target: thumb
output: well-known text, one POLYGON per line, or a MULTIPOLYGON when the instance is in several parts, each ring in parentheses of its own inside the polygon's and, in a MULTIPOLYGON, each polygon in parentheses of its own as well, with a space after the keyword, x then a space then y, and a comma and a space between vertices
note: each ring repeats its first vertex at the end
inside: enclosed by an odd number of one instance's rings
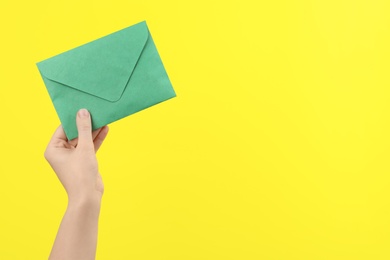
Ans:
POLYGON ((82 149, 89 149, 87 148, 93 149, 94 145, 93 146, 92 132, 91 119, 90 114, 87 109, 80 109, 77 114, 76 121, 78 132, 78 142, 77 147, 79 147, 82 149))

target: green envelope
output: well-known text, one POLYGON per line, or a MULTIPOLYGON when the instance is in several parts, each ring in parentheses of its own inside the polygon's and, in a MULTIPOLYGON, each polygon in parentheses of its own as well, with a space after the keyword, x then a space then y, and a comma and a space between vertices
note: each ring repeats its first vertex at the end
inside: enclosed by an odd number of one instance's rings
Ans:
POLYGON ((76 114, 79 109, 86 108, 91 112, 93 131, 103 126, 161 102, 176 96, 145 21, 137 24, 111 34, 53 57, 37 63, 37 65, 60 120, 69 141, 78 136, 76 124, 76 114))

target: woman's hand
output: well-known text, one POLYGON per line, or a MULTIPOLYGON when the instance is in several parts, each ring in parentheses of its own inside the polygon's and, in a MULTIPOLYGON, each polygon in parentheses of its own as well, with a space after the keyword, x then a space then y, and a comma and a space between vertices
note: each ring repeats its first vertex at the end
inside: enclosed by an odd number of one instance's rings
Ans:
POLYGON ((103 194, 104 188, 101 176, 98 170, 98 165, 95 153, 100 147, 108 133, 107 125, 91 133, 91 118, 89 113, 86 109, 82 109, 77 114, 76 121, 79 134, 78 138, 68 141, 61 125, 58 127, 49 143, 45 152, 45 157, 59 178, 67 193, 70 202, 99 197, 103 194))

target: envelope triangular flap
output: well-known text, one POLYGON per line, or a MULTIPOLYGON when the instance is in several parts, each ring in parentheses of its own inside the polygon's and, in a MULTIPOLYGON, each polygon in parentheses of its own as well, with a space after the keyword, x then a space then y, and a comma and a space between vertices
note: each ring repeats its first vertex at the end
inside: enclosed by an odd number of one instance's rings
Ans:
POLYGON ((43 76, 51 80, 62 84, 96 96, 112 102, 119 100, 125 88, 141 54, 149 35, 149 32, 145 21, 106 36, 68 51, 41 62, 37 64, 40 71, 43 76))

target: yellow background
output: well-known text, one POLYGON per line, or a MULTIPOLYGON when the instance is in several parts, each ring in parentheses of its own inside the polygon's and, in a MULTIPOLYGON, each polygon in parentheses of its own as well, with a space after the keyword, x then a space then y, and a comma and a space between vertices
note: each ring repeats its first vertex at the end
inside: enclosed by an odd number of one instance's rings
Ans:
POLYGON ((390 65, 390 2, 386 0, 208 1, 20 1, 2 0, 0 4, 0 125, 0 259, 47 259, 66 204, 65 192, 43 156, 44 150, 59 121, 35 64, 39 61, 141 21, 146 20, 178 97, 112 124, 110 133, 98 156, 106 189, 102 205, 97 259, 279 259, 283 260, 322 259, 390 259, 390 137, 389 73, 390 65))

